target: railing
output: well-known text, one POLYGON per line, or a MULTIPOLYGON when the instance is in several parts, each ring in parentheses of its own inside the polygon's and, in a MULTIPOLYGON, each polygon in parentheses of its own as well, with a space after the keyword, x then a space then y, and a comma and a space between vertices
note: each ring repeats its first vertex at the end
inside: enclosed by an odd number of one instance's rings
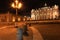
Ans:
POLYGON ((28 21, 24 21, 14 22, 0 22, 0 25, 15 25, 15 23, 19 24, 20 23, 28 23, 26 24, 35 23, 60 23, 60 20, 32 20, 28 21))

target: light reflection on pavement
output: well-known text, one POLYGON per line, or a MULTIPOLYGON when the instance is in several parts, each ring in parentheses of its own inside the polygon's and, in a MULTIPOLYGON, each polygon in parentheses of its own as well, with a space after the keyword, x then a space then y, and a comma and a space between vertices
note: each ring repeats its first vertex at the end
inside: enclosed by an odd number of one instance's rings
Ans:
POLYGON ((9 28, 5 26, 5 27, 0 28, 0 40, 16 40, 16 29, 14 28, 9 28))
MULTIPOLYGON (((16 32, 17 32, 16 28, 10 28, 6 26, 2 27, 0 29, 0 40, 17 40, 17 37, 16 34, 17 36, 16 32)), ((33 34, 31 35, 31 31, 29 33, 30 36, 26 36, 30 38, 24 38, 24 40, 26 40, 30 39, 31 40, 31 37, 33 36, 32 40, 43 40, 42 36, 41 35, 38 31, 39 30, 34 29, 36 28, 30 27, 32 29, 29 29, 29 30, 33 29, 32 30, 33 34)))

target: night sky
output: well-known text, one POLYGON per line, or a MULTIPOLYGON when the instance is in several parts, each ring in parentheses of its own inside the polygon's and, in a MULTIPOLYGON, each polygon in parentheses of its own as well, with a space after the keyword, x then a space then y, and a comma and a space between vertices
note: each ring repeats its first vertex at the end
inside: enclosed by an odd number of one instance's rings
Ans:
MULTIPOLYGON (((30 15, 30 13, 31 9, 35 9, 43 7, 46 2, 47 4, 47 6, 52 6, 56 4, 59 5, 60 8, 60 0, 19 0, 19 3, 20 1, 23 5, 22 8, 18 10, 18 14, 19 13, 22 15, 30 15)), ((11 3, 15 1, 13 0, 0 0, 0 13, 9 11, 13 13, 15 13, 15 9, 11 7, 11 3)))

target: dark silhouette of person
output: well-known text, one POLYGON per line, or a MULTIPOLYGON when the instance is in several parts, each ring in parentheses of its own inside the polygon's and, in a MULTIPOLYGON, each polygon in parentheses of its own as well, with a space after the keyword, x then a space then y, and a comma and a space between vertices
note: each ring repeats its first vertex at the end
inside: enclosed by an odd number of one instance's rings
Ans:
POLYGON ((26 36, 28 36, 28 31, 27 33, 28 30, 27 25, 26 23, 23 27, 23 34, 26 36))
POLYGON ((17 28, 17 39, 19 40, 23 40, 23 29, 18 27, 19 26, 14 27, 17 28))

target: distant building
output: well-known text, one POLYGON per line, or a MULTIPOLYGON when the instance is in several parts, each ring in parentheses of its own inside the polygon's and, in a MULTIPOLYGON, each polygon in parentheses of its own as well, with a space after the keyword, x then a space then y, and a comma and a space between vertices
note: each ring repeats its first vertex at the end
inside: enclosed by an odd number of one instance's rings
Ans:
POLYGON ((59 17, 59 11, 58 7, 59 9, 58 5, 55 5, 51 7, 48 7, 46 3, 45 5, 46 6, 41 8, 34 10, 36 9, 32 9, 31 12, 31 19, 34 20, 42 20, 45 19, 43 20, 48 19, 58 19, 59 17))
MULTIPOLYGON (((0 14, 0 22, 12 22, 16 21, 15 18, 16 20, 16 15, 12 14, 8 12, 9 13, 6 13, 0 14)), ((18 21, 20 21, 21 16, 17 16, 18 21)))
POLYGON ((30 20, 30 17, 28 16, 21 16, 17 15, 17 16, 14 14, 8 12, 6 13, 1 13, 0 16, 0 22, 12 22, 19 21, 23 21, 30 20), (16 19, 17 19, 17 20, 16 21, 16 19))

